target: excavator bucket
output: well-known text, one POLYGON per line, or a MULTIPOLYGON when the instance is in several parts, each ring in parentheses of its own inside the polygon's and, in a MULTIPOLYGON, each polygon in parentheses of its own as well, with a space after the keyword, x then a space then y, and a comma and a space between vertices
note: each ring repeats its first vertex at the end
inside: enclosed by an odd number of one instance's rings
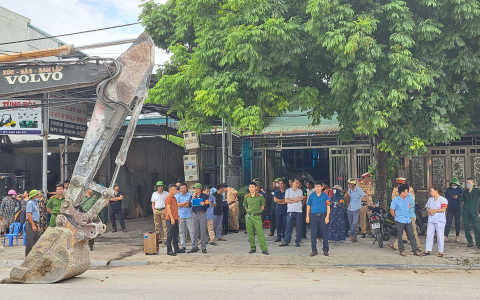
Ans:
POLYGON ((67 228, 55 228, 49 227, 43 234, 24 261, 21 266, 13 269, 10 274, 10 280, 15 282, 32 283, 54 283, 83 273, 88 269, 90 265, 88 241, 77 241, 71 229, 67 228))
POLYGON ((101 83, 97 89, 97 100, 85 139, 72 175, 70 187, 61 204, 60 214, 57 215, 55 228, 48 228, 42 235, 24 261, 22 265, 13 269, 7 282, 40 283, 53 283, 82 274, 89 268, 90 264, 88 241, 104 232, 104 225, 98 221, 98 214, 114 195, 113 189, 100 186, 92 181, 129 113, 131 118, 119 153, 115 162, 117 166, 111 182, 115 181, 119 169, 125 162, 129 146, 145 99, 148 95, 148 86, 154 65, 154 57, 155 47, 151 38, 146 33, 142 33, 126 52, 121 55, 115 62, 115 72, 112 76, 101 83), (87 213, 79 208, 86 188, 90 188, 102 195, 87 213))

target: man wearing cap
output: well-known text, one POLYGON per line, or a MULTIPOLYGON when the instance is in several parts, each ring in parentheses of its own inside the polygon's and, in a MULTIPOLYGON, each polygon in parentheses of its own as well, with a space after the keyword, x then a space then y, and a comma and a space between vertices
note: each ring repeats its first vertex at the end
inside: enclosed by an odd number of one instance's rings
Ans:
POLYGON ((475 183, 473 178, 468 178, 466 181, 466 189, 463 191, 461 199, 463 203, 462 218, 464 223, 465 233, 465 237, 467 241, 467 247, 473 247, 473 240, 470 229, 470 223, 472 224, 475 236, 475 243, 478 248, 480 248, 480 232, 478 211, 479 207, 480 194, 480 190, 477 188, 475 188, 475 183))
POLYGON ((361 208, 361 201, 365 194, 361 188, 357 187, 357 179, 349 179, 348 181, 349 185, 347 203, 348 207, 347 210, 347 214, 350 226, 349 232, 348 233, 352 242, 355 243, 357 242, 357 238, 356 227, 357 226, 361 208))
POLYGON ((15 213, 16 209, 15 209, 17 201, 16 199, 15 199, 17 195, 16 191, 12 189, 8 191, 8 196, 7 196, 2 199, 2 203, 0 211, 0 215, 2 215, 3 219, 1 223, 1 228, 0 228, 3 233, 4 234, 8 233, 10 225, 15 222, 15 213))
POLYGON ((276 223, 278 228, 277 233, 277 237, 274 242, 280 242, 285 236, 286 227, 287 223, 287 204, 285 201, 286 184, 286 180, 281 180, 279 183, 279 188, 274 194, 274 200, 276 204, 276 209, 275 213, 276 217, 276 223))
MULTIPOLYGON (((391 200, 392 200, 398 196, 399 195, 398 191, 398 187, 403 184, 406 184, 406 180, 407 179, 399 177, 401 178, 396 178, 396 185, 393 189, 392 191, 392 195, 391 200)), ((415 194, 413 188, 414 187, 409 186, 409 192, 414 198, 415 200, 415 194)))
POLYGON ((276 217, 275 213, 276 209, 276 203, 274 200, 274 196, 275 192, 279 189, 279 183, 281 180, 281 178, 277 178, 273 183, 271 191, 271 195, 270 216, 271 222, 270 231, 268 235, 270 236, 274 236, 276 228, 276 217))
POLYGON ((268 255, 269 253, 266 244, 265 235, 264 237, 262 222, 262 213, 265 206, 265 199, 263 196, 256 192, 258 186, 258 182, 251 182, 249 185, 249 193, 244 197, 244 201, 243 203, 246 210, 246 226, 250 245, 250 249, 249 253, 251 254, 256 252, 255 236, 255 232, 256 232, 261 250, 263 254, 268 255))
MULTIPOLYGON (((168 195, 168 192, 164 191, 164 185, 162 181, 158 181, 154 188, 155 192, 153 193, 151 198, 152 206, 152 210, 154 214, 155 231, 159 236, 159 243, 162 243, 162 240, 166 242, 167 234, 166 216, 165 207, 165 200, 168 195), (162 237, 160 227, 162 226, 163 230, 163 240, 162 237)), ((180 208, 184 206, 179 205, 180 208)), ((185 187, 185 193, 186 191, 186 185, 185 187)), ((180 227, 180 231, 182 230, 180 227)))
POLYGON ((40 214, 37 202, 40 195, 37 190, 33 190, 29 192, 29 200, 26 207, 27 221, 25 225, 26 239, 25 256, 27 256, 40 237, 40 227, 39 229, 40 214))
POLYGON ((111 216, 110 214, 112 225, 112 232, 117 232, 116 221, 116 217, 117 215, 123 232, 127 232, 124 221, 122 205, 123 196, 122 192, 119 191, 119 184, 115 182, 114 188, 113 188, 115 192, 114 197, 110 198, 110 202, 111 216))
POLYGON ((63 192, 64 194, 64 185, 59 183, 56 187, 56 194, 50 198, 47 204, 47 212, 51 214, 49 227, 56 227, 56 219, 58 214, 60 214, 61 203, 65 198, 63 192))
MULTIPOLYGON (((367 224, 368 206, 374 207, 372 200, 373 194, 374 196, 374 191, 371 178, 369 173, 362 174, 362 181, 356 185, 359 188, 361 188, 365 195, 362 198, 361 208, 360 210, 359 221, 361 229, 361 238, 365 238, 366 234, 367 224)), ((384 208, 386 211, 386 202, 384 208)))
MULTIPOLYGON (((187 183, 180 183, 180 192, 175 195, 177 201, 178 213, 180 218, 179 231, 180 239, 180 243, 182 247, 181 250, 186 250, 186 237, 187 227, 191 239, 192 239, 194 232, 193 222, 191 208, 189 207, 189 203, 192 198, 191 194, 187 192, 187 183)), ((165 212, 165 210, 161 210, 160 213, 165 212)), ((163 197, 163 202, 165 199, 163 197)))
POLYGON ((206 248, 208 231, 206 213, 207 209, 210 207, 209 203, 208 196, 202 193, 202 183, 195 183, 193 187, 195 192, 192 196, 192 200, 188 202, 190 207, 192 208, 194 233, 192 239, 192 249, 186 253, 194 253, 198 252, 198 243, 199 235, 201 238, 201 243, 202 253, 206 255, 207 251, 206 248))

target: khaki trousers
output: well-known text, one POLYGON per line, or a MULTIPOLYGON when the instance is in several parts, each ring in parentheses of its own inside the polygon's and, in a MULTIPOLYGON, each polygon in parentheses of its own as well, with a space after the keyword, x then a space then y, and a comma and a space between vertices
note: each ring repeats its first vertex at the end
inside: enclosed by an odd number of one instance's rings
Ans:
POLYGON ((207 219, 207 223, 209 239, 210 242, 213 242, 215 238, 214 225, 213 219, 207 219))
POLYGON ((368 205, 366 206, 362 205, 360 211, 359 219, 359 223, 361 228, 361 232, 362 234, 366 234, 367 223, 368 205))
POLYGON ((158 211, 160 210, 155 209, 154 212, 154 216, 155 230, 159 235, 159 241, 161 241, 165 242, 167 238, 167 237, 166 214, 165 209, 158 211), (160 228, 162 224, 163 230, 163 239, 162 237, 160 228))
POLYGON ((230 229, 233 230, 239 230, 239 208, 238 203, 235 202, 229 206, 230 224, 230 229))
MULTIPOLYGON (((416 241, 417 247, 417 249, 421 249, 421 247, 417 232, 415 222, 416 222, 416 218, 411 218, 413 229, 416 241)), ((405 229, 403 232, 403 236, 402 238, 403 240, 407 240, 407 235, 405 229)), ((394 247, 398 249, 398 239, 396 239, 394 245, 394 247)))

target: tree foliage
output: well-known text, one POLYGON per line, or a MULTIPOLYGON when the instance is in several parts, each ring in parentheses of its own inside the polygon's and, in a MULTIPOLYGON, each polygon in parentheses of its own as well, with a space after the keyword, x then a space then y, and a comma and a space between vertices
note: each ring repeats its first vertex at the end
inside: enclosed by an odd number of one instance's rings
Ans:
POLYGON ((164 6, 146 1, 140 19, 159 47, 173 51, 172 61, 159 71, 159 81, 147 101, 169 105, 184 118, 182 126, 199 131, 208 128, 212 117, 224 118, 236 127, 258 132, 267 122, 267 118, 289 110, 300 109, 308 111, 313 123, 317 123, 336 112, 341 126, 341 139, 348 140, 357 134, 378 138, 380 152, 376 177, 381 181, 382 194, 386 189, 386 152, 393 154, 400 152, 414 155, 427 150, 425 146, 457 139, 470 128, 472 108, 479 103, 480 41, 480 4, 475 0, 177 0, 169 0, 164 6))

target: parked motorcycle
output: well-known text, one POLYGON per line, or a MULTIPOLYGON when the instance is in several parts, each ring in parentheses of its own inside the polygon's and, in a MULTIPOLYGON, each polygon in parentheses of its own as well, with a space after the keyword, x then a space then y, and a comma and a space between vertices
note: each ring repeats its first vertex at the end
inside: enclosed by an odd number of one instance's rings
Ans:
POLYGON ((425 235, 427 230, 428 216, 428 212, 427 212, 425 207, 421 208, 418 204, 415 204, 416 225, 416 227, 418 236, 419 235, 425 235))
POLYGON ((369 216, 369 223, 375 237, 374 243, 377 242, 380 248, 383 248, 383 241, 388 241, 391 236, 389 226, 386 225, 387 216, 387 212, 382 208, 378 206, 386 200, 374 201, 375 208, 369 207, 369 209, 371 212, 369 216))

